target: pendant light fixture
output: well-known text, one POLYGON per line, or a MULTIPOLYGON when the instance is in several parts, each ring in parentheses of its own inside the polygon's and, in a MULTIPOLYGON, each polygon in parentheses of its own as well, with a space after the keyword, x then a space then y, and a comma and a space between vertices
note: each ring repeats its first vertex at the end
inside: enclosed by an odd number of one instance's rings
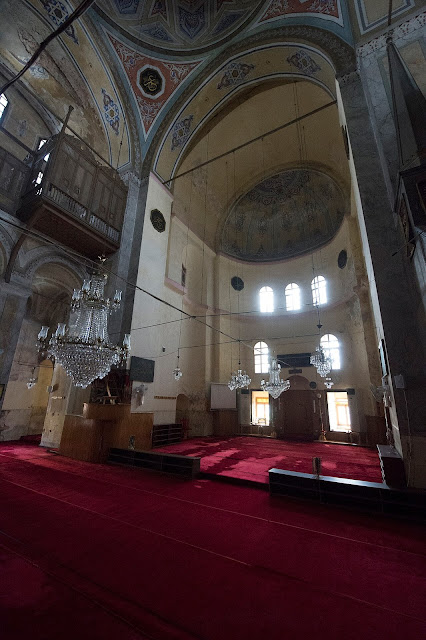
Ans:
POLYGON ((61 365, 77 387, 85 388, 97 378, 104 378, 109 372, 112 366, 126 361, 130 348, 130 334, 125 334, 122 346, 112 344, 109 339, 107 327, 109 315, 120 308, 122 292, 117 290, 112 301, 104 296, 104 290, 108 275, 102 273, 103 257, 101 265, 90 279, 85 280, 80 290, 75 289, 71 301, 71 311, 75 313, 75 322, 68 327, 63 323, 59 323, 55 333, 48 339, 49 326, 43 326, 38 335, 38 348, 41 353, 47 352, 47 355, 61 365))
POLYGON ((281 380, 280 375, 281 366, 275 357, 271 359, 271 364, 269 370, 269 379, 267 383, 264 379, 261 382, 261 386, 262 390, 267 392, 276 400, 282 393, 290 388, 290 380, 281 380))

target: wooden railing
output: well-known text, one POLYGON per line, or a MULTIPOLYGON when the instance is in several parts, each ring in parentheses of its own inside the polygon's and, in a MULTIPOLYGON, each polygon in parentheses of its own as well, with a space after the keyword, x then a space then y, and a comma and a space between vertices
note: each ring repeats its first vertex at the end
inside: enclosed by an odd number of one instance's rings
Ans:
POLYGON ((99 163, 87 145, 71 136, 62 133, 47 141, 35 155, 17 215, 40 231, 90 256, 97 255, 101 252, 107 255, 113 253, 119 247, 127 197, 127 189, 116 170, 111 167, 99 163))

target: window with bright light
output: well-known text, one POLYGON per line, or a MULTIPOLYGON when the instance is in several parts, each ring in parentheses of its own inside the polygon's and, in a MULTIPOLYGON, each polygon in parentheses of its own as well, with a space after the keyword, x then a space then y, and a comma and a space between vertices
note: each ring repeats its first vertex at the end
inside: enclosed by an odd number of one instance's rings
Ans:
POLYGON ((300 288, 296 283, 291 283, 285 287, 285 292, 286 310, 299 310, 301 306, 300 297, 300 288))
POLYGON ((256 398, 256 423, 259 424, 269 425, 269 398, 256 398))
POLYGON ((263 342, 258 342, 254 347, 254 355, 255 369, 255 373, 267 373, 269 370, 269 350, 267 344, 263 342))
POLYGON ((1 121, 3 114, 8 104, 8 101, 5 95, 1 93, 0 98, 0 121, 1 121))
POLYGON ((341 368, 340 347, 339 341, 334 335, 330 334, 326 334, 321 338, 320 343, 323 349, 326 356, 331 358, 332 362, 332 369, 336 370, 341 368))
MULTIPOLYGON (((38 174, 35 180, 35 184, 41 184, 46 168, 47 163, 50 157, 50 152, 49 152, 43 157, 43 161, 41 165, 39 165, 41 169, 38 173, 38 174)), ((47 140, 47 139, 42 138, 39 142, 38 149, 39 150, 46 144, 47 140)))
POLYGON ((320 275, 314 278, 311 283, 313 300, 313 305, 322 305, 327 303, 327 294, 326 281, 324 277, 320 275))
POLYGON ((274 299, 273 288, 266 286, 261 288, 259 292, 260 310, 262 312, 274 312, 274 299))

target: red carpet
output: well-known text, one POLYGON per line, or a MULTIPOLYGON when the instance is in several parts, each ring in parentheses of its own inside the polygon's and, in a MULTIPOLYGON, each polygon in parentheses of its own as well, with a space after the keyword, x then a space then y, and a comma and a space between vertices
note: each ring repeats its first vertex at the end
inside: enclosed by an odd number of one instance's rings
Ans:
POLYGON ((322 475, 374 482, 382 482, 380 464, 377 451, 361 447, 322 443, 301 443, 254 437, 238 437, 226 438, 208 437, 190 439, 179 443, 156 449, 154 451, 173 453, 190 456, 201 457, 201 471, 213 474, 249 480, 268 484, 268 469, 276 468, 305 473, 312 473, 312 457, 322 457, 322 475))
POLYGON ((143 471, 77 462, 47 453, 40 448, 6 443, 0 446, 0 560, 3 566, 0 593, 2 640, 101 638, 175 640, 288 639, 347 640, 419 638, 426 634, 424 529, 418 525, 268 497, 263 491, 200 480, 188 482, 143 471))

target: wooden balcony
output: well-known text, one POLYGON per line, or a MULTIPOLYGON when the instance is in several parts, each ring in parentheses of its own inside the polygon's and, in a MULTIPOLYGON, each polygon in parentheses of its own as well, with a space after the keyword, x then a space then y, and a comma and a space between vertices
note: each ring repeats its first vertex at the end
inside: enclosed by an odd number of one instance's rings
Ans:
POLYGON ((30 178, 17 215, 32 228, 69 247, 91 258, 95 258, 101 254, 109 255, 119 248, 127 196, 127 189, 117 171, 96 161, 95 157, 85 144, 73 136, 65 135, 51 139, 41 148, 32 165, 30 178))

